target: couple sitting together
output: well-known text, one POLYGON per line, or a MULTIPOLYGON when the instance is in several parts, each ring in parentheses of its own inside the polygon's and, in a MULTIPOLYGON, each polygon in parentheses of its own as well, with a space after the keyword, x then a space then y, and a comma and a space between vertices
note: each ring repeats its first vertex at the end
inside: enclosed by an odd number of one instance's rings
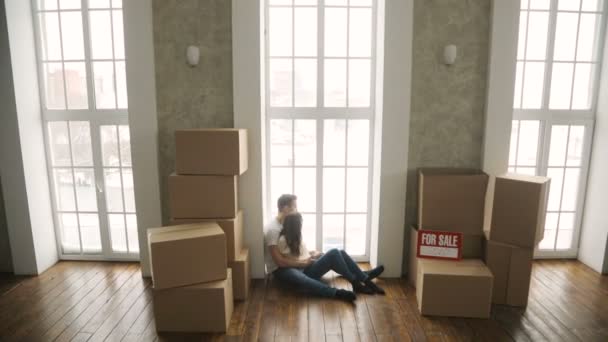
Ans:
POLYGON ((282 195, 278 200, 278 216, 265 226, 265 261, 267 272, 272 274, 281 282, 300 290, 307 291, 315 295, 349 301, 357 299, 355 293, 375 294, 374 293, 384 294, 384 290, 371 281, 383 272, 384 267, 380 266, 368 271, 362 271, 349 255, 344 250, 332 249, 324 253, 308 250, 302 239, 302 217, 297 211, 297 197, 293 195, 282 195), (322 276, 332 270, 342 276, 352 284, 353 291, 333 288, 320 280, 322 276))

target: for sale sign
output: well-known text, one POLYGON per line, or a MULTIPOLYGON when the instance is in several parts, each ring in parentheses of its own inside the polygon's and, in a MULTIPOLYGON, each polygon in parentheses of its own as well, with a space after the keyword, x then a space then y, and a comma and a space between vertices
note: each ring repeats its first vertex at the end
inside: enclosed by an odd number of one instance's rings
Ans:
POLYGON ((460 260, 462 252, 462 233, 454 232, 419 230, 418 234, 417 251, 417 256, 421 258, 430 258, 456 260, 460 260))

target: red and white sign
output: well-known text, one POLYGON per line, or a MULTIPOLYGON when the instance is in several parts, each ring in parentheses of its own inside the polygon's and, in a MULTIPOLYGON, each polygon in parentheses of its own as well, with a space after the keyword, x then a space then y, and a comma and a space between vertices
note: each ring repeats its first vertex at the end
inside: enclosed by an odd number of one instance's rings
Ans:
POLYGON ((418 230, 417 255, 420 258, 429 258, 455 260, 460 260, 462 253, 462 233, 456 232, 430 231, 426 230, 418 230))

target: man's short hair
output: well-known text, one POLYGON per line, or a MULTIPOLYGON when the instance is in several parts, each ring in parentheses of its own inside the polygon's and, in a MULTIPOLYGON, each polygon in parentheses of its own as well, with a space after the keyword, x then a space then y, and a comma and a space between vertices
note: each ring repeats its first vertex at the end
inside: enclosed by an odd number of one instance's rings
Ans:
POLYGON ((293 202, 293 201, 297 200, 297 196, 292 194, 282 194, 277 201, 277 206, 279 213, 285 207, 290 206, 293 202))

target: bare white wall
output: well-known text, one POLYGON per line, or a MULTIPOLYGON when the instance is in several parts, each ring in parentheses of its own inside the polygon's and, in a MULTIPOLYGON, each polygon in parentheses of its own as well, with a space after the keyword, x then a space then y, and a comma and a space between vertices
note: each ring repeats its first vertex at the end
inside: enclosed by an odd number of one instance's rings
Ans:
POLYGON ((46 164, 40 103, 31 5, 30 1, 14 0, 5 0, 4 6, 8 39, 2 36, 2 69, 0 98, 4 111, 0 128, 0 175, 2 179, 9 236, 12 252, 14 272, 18 274, 39 274, 58 261, 46 164))
POLYGON ((579 247, 578 259, 598 272, 608 273, 608 217, 606 213, 606 202, 608 191, 608 76, 608 42, 606 42, 604 48, 597 109, 588 180, 579 247))
POLYGON ((155 78, 152 15, 152 0, 130 0, 123 3, 127 84, 132 158, 134 177, 134 186, 138 225, 140 249, 140 258, 143 276, 150 276, 149 254, 147 244, 147 228, 162 226, 162 219, 160 202, 158 156, 158 129, 157 124, 155 78))

